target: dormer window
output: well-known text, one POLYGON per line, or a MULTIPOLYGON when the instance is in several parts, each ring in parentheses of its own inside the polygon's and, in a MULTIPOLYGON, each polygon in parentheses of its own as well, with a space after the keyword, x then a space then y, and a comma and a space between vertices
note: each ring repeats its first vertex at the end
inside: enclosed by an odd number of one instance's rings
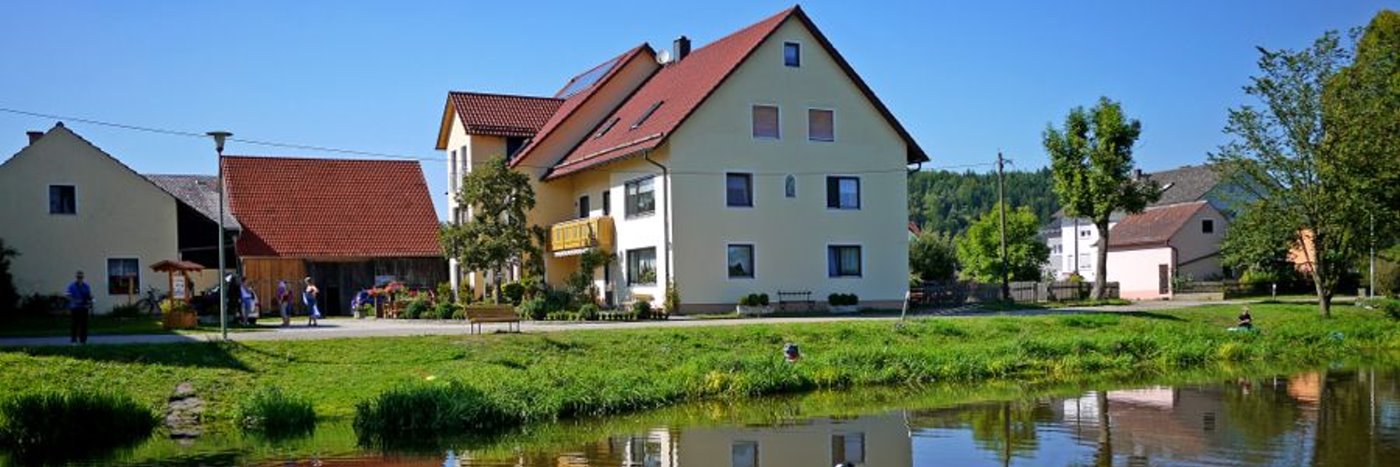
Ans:
POLYGON ((800 44, 793 42, 784 42, 784 62, 786 67, 801 67, 801 55, 800 44))
POLYGON ((600 138, 606 134, 619 120, 619 118, 615 117, 606 122, 593 136, 594 139, 600 138))
POLYGON ((658 101, 650 106, 637 120, 631 127, 631 129, 636 129, 642 125, 665 101, 658 101))

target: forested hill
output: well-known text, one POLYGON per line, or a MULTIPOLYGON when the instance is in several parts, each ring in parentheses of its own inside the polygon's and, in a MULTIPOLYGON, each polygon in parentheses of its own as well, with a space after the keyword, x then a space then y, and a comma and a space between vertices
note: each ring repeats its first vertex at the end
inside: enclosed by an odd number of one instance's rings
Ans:
MULTIPOLYGON (((939 171, 920 171, 909 176, 909 211, 911 220, 927 230, 948 232, 960 236, 977 217, 993 208, 997 200, 997 178, 995 172, 984 173, 939 171)), ((1006 194, 1010 207, 1029 206, 1042 224, 1048 221, 1051 215, 1059 209, 1058 201, 1053 191, 1053 180, 1049 168, 1045 168, 1032 172, 1014 171, 1005 173, 1006 194)))

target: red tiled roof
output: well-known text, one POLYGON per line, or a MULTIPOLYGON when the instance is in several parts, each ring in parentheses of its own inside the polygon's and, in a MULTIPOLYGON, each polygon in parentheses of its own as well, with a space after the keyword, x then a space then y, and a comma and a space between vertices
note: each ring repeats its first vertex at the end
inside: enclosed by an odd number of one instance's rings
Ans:
POLYGON ((438 239, 439 222, 418 162, 401 161, 225 156, 222 161, 231 209, 244 228, 235 245, 240 256, 309 257, 441 257, 438 239))
MULTIPOLYGON (((596 90, 602 87, 637 55, 644 53, 648 56, 655 56, 648 44, 642 44, 598 66, 611 65, 611 69, 594 83, 586 88, 567 97, 548 120, 541 126, 539 130, 526 146, 522 148, 510 162, 510 166, 514 167, 527 159, 539 142, 549 137, 558 126, 573 115, 575 111, 593 96, 596 90)), ((576 77, 571 80, 571 84, 580 77, 576 77)), ((560 95, 565 91, 561 88, 560 95)))
POLYGON ((1200 210, 1209 206, 1204 200, 1165 206, 1148 208, 1144 212, 1127 216, 1120 221, 1110 230, 1109 241, 1109 248, 1160 245, 1166 245, 1175 233, 1179 230, 1200 210))
POLYGON ((455 114, 461 122, 468 134, 476 134, 513 137, 532 137, 550 118, 564 101, 550 97, 542 97, 453 91, 449 94, 439 138, 438 149, 445 149, 446 141, 446 133, 450 127, 448 117, 455 114))
POLYGON ((907 143, 909 163, 929 160, 924 152, 799 7, 795 6, 698 49, 679 61, 664 67, 643 84, 623 105, 603 121, 618 118, 617 126, 602 137, 587 139, 554 167, 547 178, 555 178, 600 164, 622 159, 659 146, 762 43, 787 19, 795 17, 802 21, 828 52, 907 143), (636 128, 631 128, 641 115, 658 102, 662 103, 646 121, 636 128))

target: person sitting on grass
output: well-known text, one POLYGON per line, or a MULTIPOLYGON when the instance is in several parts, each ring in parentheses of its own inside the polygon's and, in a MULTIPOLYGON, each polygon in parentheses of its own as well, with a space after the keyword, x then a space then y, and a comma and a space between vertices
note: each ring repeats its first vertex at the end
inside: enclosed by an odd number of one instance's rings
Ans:
POLYGON ((1248 305, 1242 308, 1242 312, 1239 316, 1237 325, 1235 329, 1247 331, 1253 330, 1252 318, 1248 305))

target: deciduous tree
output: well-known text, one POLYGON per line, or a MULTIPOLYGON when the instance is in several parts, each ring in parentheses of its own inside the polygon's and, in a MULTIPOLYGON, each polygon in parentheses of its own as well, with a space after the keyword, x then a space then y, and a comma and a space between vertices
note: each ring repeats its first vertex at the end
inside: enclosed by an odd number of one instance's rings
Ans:
POLYGON ((1103 96, 1091 110, 1078 107, 1071 110, 1061 130, 1050 125, 1044 133, 1043 143, 1050 156, 1055 192, 1066 214, 1072 217, 1086 218, 1097 228, 1098 236, 1095 280, 1091 298, 1098 300, 1103 298, 1107 274, 1106 268, 1109 236, 1109 221, 1114 212, 1139 213, 1160 196, 1160 190, 1154 182, 1137 180, 1133 175, 1133 147, 1141 132, 1140 122, 1125 115, 1119 104, 1103 96))
MULTIPOLYGON (((963 277, 981 282, 1000 282, 1003 259, 1001 255, 999 209, 993 209, 976 220, 956 243, 957 260, 963 277)), ((1035 215, 1029 208, 1024 206, 1007 212, 1006 226, 1007 256, 1006 261, 1012 281, 1038 281, 1041 276, 1040 268, 1048 258, 1049 248, 1039 237, 1039 224, 1035 215)))
POLYGON ((935 232, 925 230, 910 242, 910 270, 924 281, 949 281, 954 279, 957 269, 956 251, 953 237, 947 233, 935 232))
POLYGON ((526 223, 526 213, 534 207, 536 200, 527 174, 514 171, 506 167, 504 158, 497 157, 477 166, 464 177, 455 199, 462 206, 470 206, 472 210, 471 219, 459 225, 446 224, 442 227, 440 238, 446 254, 457 259, 464 270, 494 272, 495 296, 500 297, 501 279, 508 268, 522 265, 525 258, 541 255, 539 248, 532 240, 532 230, 526 223))

